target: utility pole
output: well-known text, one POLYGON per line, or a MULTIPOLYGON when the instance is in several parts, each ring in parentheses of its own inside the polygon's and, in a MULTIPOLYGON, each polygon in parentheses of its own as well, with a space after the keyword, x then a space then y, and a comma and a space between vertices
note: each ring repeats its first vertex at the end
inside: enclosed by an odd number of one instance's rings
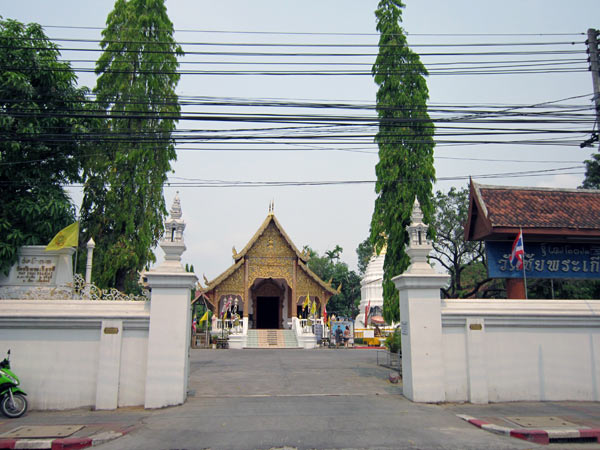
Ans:
POLYGON ((590 64, 589 69, 592 73, 594 98, 596 113, 596 122, 599 127, 600 125, 600 68, 599 59, 598 36, 600 33, 598 30, 590 28, 587 32, 588 39, 586 41, 587 47, 587 51, 589 55, 588 60, 590 64))

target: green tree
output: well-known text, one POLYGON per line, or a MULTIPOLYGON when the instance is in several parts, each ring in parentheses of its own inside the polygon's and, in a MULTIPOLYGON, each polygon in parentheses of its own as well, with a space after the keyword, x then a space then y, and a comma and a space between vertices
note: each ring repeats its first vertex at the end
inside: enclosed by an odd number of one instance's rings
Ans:
POLYGON ((308 263, 308 267, 324 281, 332 280, 332 286, 335 288, 342 286, 340 294, 335 295, 331 297, 327 305, 328 314, 334 313, 338 316, 349 317, 353 317, 357 314, 360 301, 360 276, 349 269, 347 264, 339 260, 343 249, 337 244, 333 250, 325 252, 324 256, 321 256, 308 246, 304 246, 304 251, 308 251, 310 256, 308 263))
POLYGON ((452 187, 447 194, 437 191, 435 198, 435 212, 432 224, 436 231, 436 235, 433 244, 434 251, 430 258, 438 263, 447 270, 451 278, 448 286, 442 290, 446 298, 457 298, 470 297, 478 294, 493 283, 487 276, 487 266, 484 243, 480 241, 466 241, 464 237, 464 226, 468 219, 469 201, 469 192, 467 188, 457 189, 452 187))
POLYGON ((47 244, 58 231, 75 220, 75 207, 61 185, 79 180, 83 147, 77 138, 78 133, 86 131, 87 121, 81 114, 82 106, 87 91, 76 87, 77 79, 69 64, 59 61, 60 52, 55 44, 48 40, 40 25, 32 23, 26 25, 16 20, 0 20, 0 41, 3 47, 0 57, 0 187, 2 194, 0 204, 0 272, 7 273, 17 258, 19 246, 47 244))
POLYGON ((101 153, 88 160, 85 172, 84 199, 82 205, 82 221, 86 237, 93 237, 96 242, 94 257, 94 278, 99 287, 112 286, 122 290, 136 289, 139 271, 155 258, 152 249, 158 242, 163 231, 163 223, 167 212, 163 195, 163 187, 176 154, 171 134, 179 117, 180 108, 175 91, 179 78, 177 56, 184 54, 173 38, 173 26, 167 14, 164 0, 117 0, 113 10, 108 16, 101 44, 104 51, 96 63, 97 83, 95 90, 97 100, 107 115, 107 132, 112 136, 101 153))
POLYGON ((379 161, 376 167, 377 180, 375 189, 377 194, 371 225, 371 239, 378 253, 387 244, 387 251, 384 263, 383 295, 384 299, 384 318, 389 323, 399 321, 398 295, 391 278, 404 272, 410 263, 405 250, 408 239, 406 228, 409 224, 415 198, 419 200, 426 224, 430 223, 433 216, 432 185, 435 180, 435 172, 433 164, 434 128, 427 111, 428 90, 425 79, 427 72, 418 55, 410 50, 400 22, 404 5, 401 0, 380 0, 376 11, 377 29, 380 33, 378 56, 372 70, 375 82, 379 86, 377 94, 377 109, 379 120, 379 129, 375 139, 379 147, 379 161))
POLYGON ((359 244, 356 250, 357 255, 358 259, 358 269, 360 274, 364 275, 368 265, 373 255, 374 248, 369 236, 364 241, 359 244))
POLYGON ((584 180, 581 187, 585 189, 600 189, 600 154, 597 153, 592 155, 591 159, 585 161, 586 171, 584 180))

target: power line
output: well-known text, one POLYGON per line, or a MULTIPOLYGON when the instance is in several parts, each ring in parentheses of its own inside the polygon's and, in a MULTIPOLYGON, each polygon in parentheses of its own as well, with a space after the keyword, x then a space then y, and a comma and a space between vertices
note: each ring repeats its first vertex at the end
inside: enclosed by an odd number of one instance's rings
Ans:
MULTIPOLYGON (((322 32, 302 32, 280 31, 265 31, 243 30, 180 29, 175 29, 174 32, 201 33, 230 34, 246 34, 269 35, 299 35, 322 36, 326 35, 335 36, 379 36, 379 33, 322 32)), ((523 36, 584 36, 585 32, 557 33, 414 33, 406 32, 406 34, 411 36, 446 37, 452 36, 461 37, 506 36, 514 37, 523 36)), ((44 28, 69 29, 96 30, 104 30, 106 27, 82 26, 71 26, 51 24, 52 25, 40 25, 44 28)))
MULTIPOLYGON (((49 37, 52 42, 69 42, 96 43, 105 45, 114 44, 130 45, 137 44, 143 45, 147 44, 154 45, 171 45, 175 43, 181 46, 242 47, 296 47, 319 48, 377 48, 398 47, 398 45, 371 43, 366 44, 360 43, 300 43, 290 42, 286 43, 280 42, 227 42, 173 41, 135 40, 112 40, 96 39, 49 37)), ((585 43, 585 40, 576 42, 572 41, 515 42, 487 42, 465 43, 438 43, 410 44, 410 48, 453 47, 508 47, 531 46, 571 46, 585 43)), ((39 42, 47 41, 45 38, 26 37, 18 40, 22 41, 39 42)), ((4 38, 0 37, 0 39, 12 40, 15 38, 4 38)))

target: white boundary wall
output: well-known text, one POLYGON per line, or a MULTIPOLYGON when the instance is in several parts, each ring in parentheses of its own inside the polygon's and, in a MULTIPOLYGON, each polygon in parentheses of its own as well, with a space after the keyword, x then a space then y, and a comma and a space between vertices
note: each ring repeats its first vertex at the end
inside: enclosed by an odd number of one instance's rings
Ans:
POLYGON ((487 300, 449 300, 441 302, 441 314, 445 401, 469 401, 475 403, 514 401, 552 401, 569 400, 600 401, 600 301, 592 300, 487 300))
POLYGON ((27 393, 31 409, 64 409, 82 407, 93 407, 97 409, 113 409, 119 406, 144 405, 145 389, 144 381, 146 372, 150 313, 150 302, 128 302, 77 300, 0 300, 0 358, 4 357, 7 350, 11 348, 11 367, 20 378, 21 386, 27 393))
POLYGON ((478 403, 520 401, 600 400, 600 300, 514 300, 462 299, 440 300, 439 289, 446 281, 446 276, 434 274, 409 274, 394 278, 399 291, 402 337, 404 395, 415 402, 467 402, 478 403))
POLYGON ((191 323, 190 291, 197 280, 194 274, 163 271, 159 269, 147 274, 152 293, 151 301, 49 300, 0 300, 0 360, 11 348, 11 367, 20 379, 22 389, 27 393, 31 409, 66 409, 84 407, 99 409, 114 409, 118 407, 143 405, 147 408, 159 408, 183 403, 187 396, 191 323))

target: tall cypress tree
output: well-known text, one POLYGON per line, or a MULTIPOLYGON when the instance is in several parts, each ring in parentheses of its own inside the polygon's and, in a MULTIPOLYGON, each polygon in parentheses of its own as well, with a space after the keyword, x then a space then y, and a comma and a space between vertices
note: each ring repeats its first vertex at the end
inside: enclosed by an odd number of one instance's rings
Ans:
POLYGON ((173 25, 168 17, 164 0, 117 0, 113 10, 108 16, 101 44, 104 51, 96 64, 97 84, 94 91, 98 102, 107 117, 105 133, 109 136, 98 155, 89 159, 85 172, 84 200, 81 213, 84 232, 96 241, 94 279, 99 286, 112 286, 130 291, 137 283, 138 271, 156 259, 151 249, 156 246, 163 230, 163 222, 167 213, 162 189, 176 154, 171 134, 175 129, 180 111, 175 89, 179 80, 177 56, 184 54, 173 38, 173 25))
POLYGON ((404 272, 411 263, 404 249, 408 242, 406 228, 409 224, 415 198, 419 200, 426 224, 430 222, 434 211, 432 187, 436 177, 433 162, 434 128, 427 111, 428 90, 425 79, 427 72, 418 55, 409 49, 406 38, 400 24, 404 5, 401 0, 380 0, 376 11, 377 29, 380 33, 378 56, 371 72, 379 88, 377 94, 377 109, 379 120, 379 129, 375 139, 379 149, 379 161, 376 167, 377 182, 376 187, 377 196, 371 224, 371 240, 379 252, 387 242, 387 251, 384 263, 383 293, 384 297, 384 317, 388 323, 399 320, 399 309, 398 294, 391 279, 404 272))

